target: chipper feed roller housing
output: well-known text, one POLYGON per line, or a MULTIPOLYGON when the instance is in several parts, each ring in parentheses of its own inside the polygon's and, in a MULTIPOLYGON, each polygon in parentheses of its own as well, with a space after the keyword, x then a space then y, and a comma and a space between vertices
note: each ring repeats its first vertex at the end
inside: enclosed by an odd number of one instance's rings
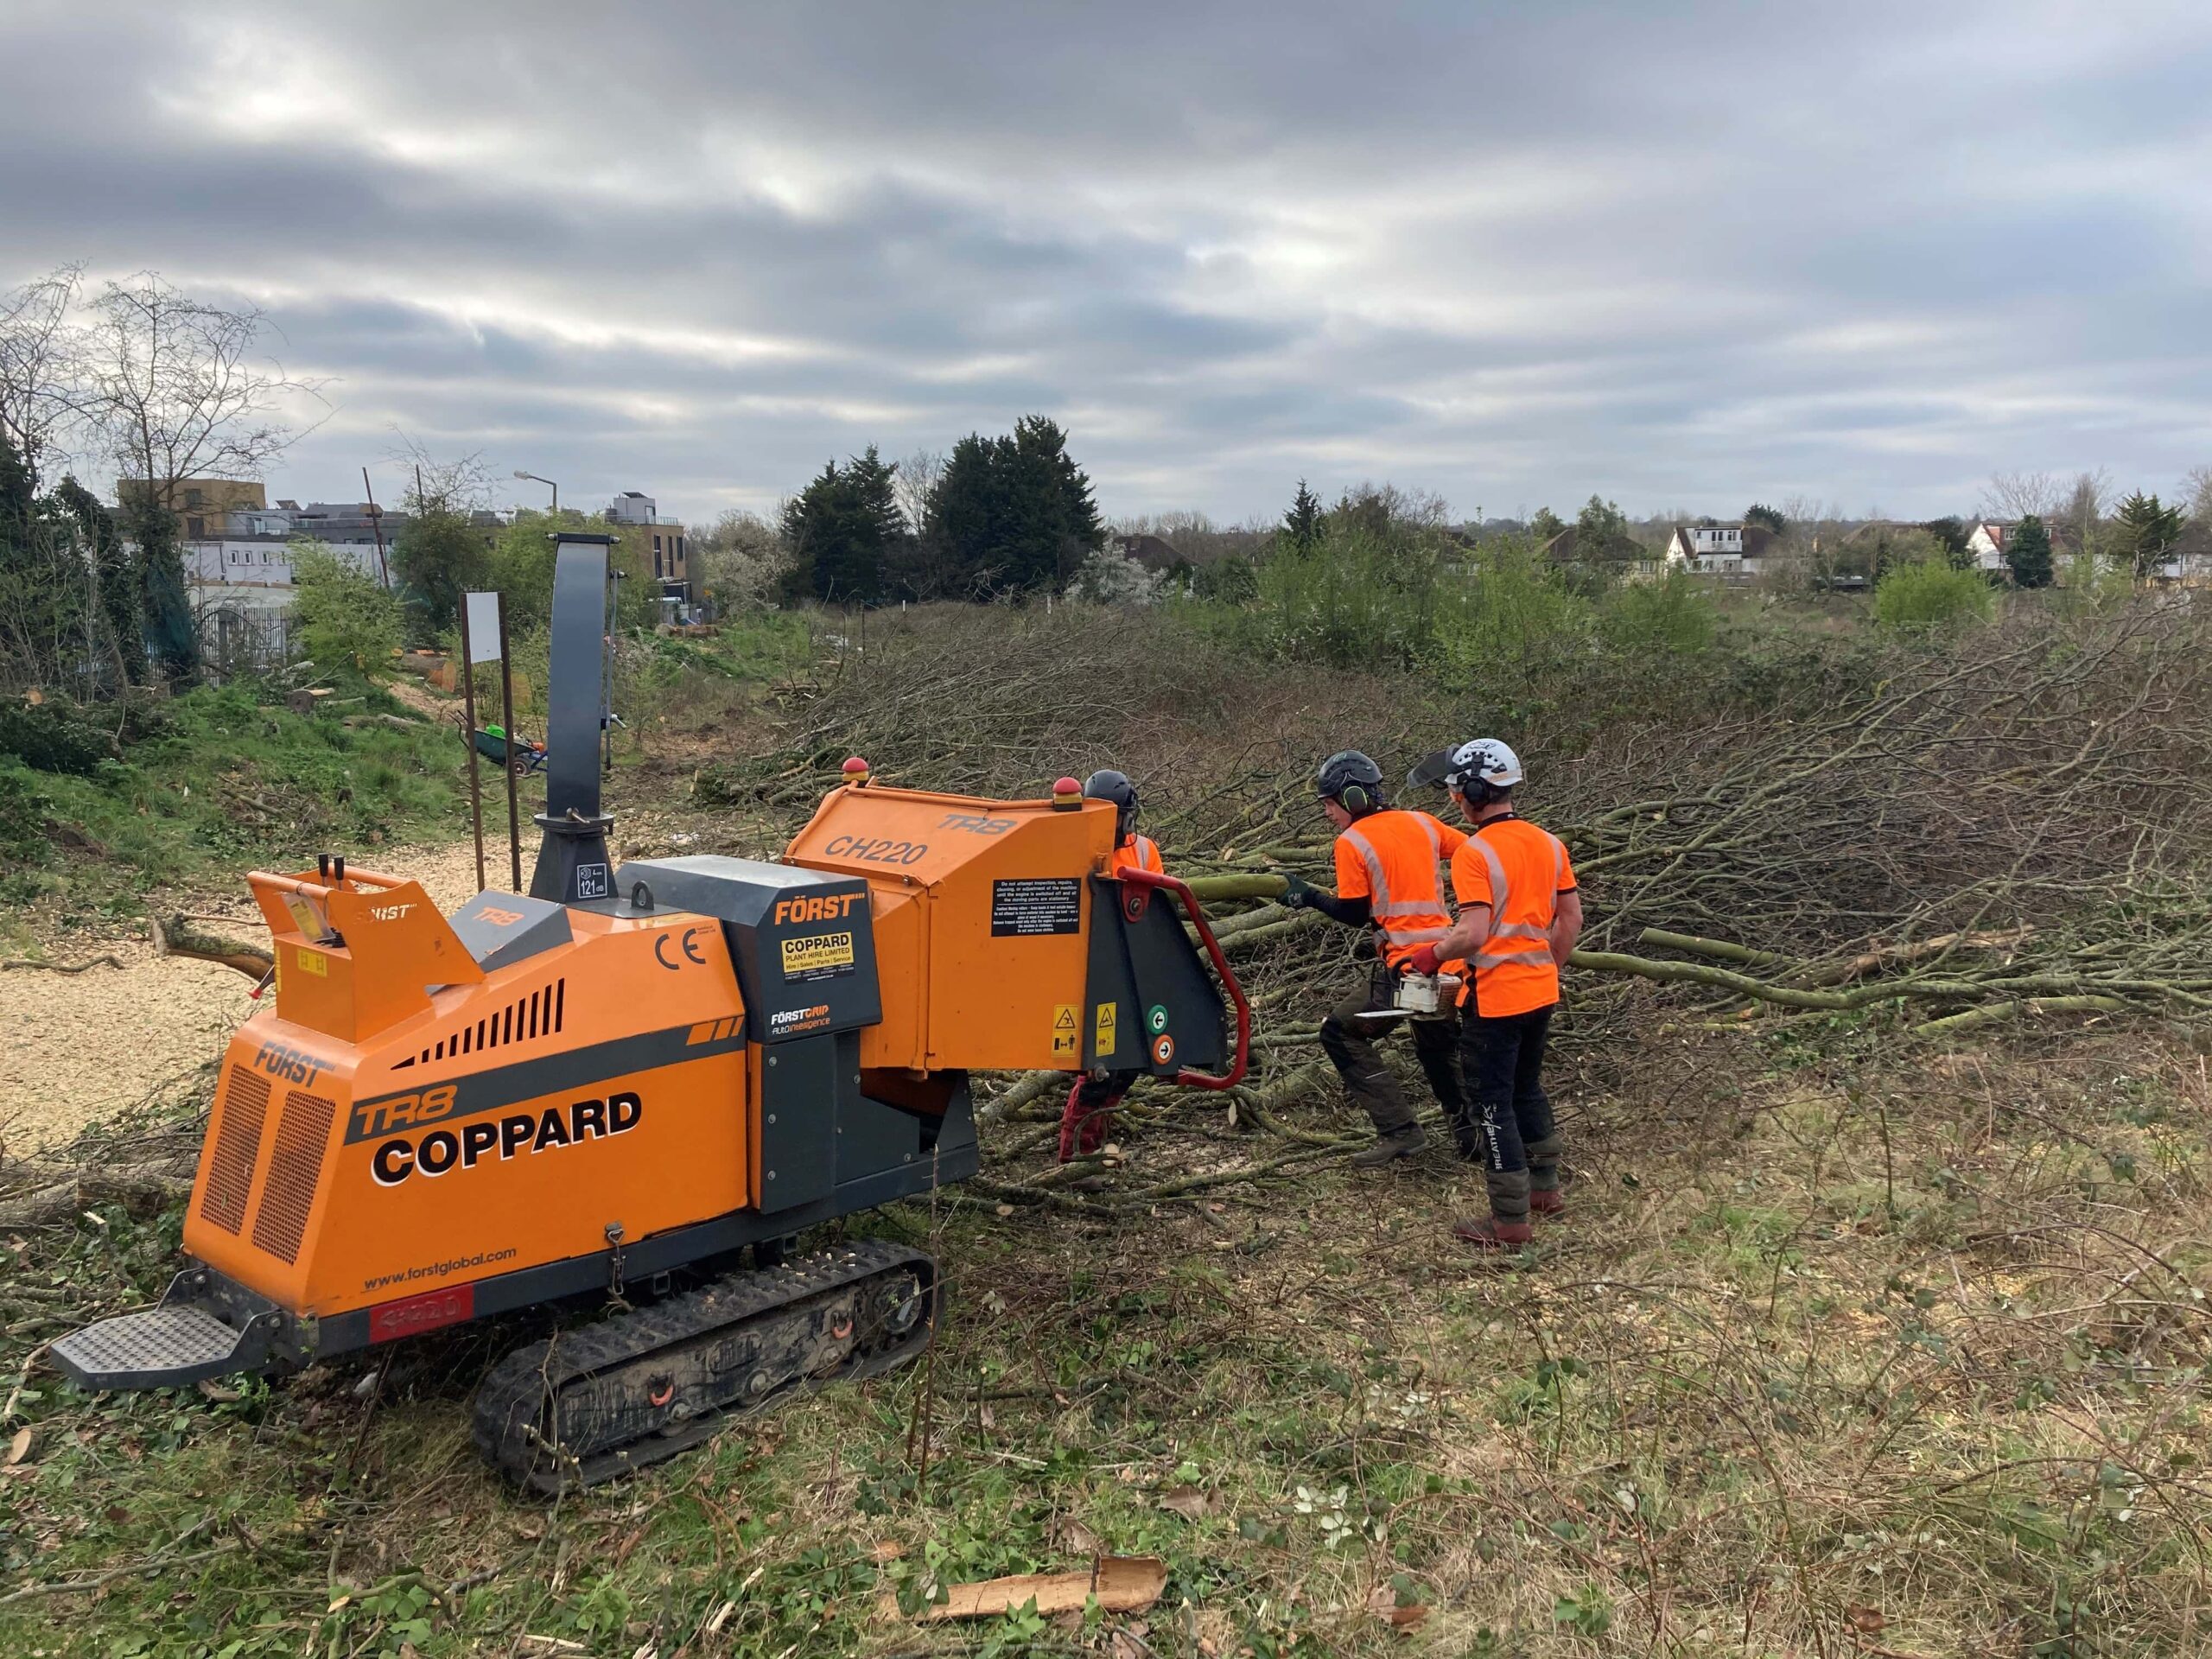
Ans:
POLYGON ((534 895, 486 892, 445 917, 416 883, 321 858, 315 872, 248 878, 275 942, 275 1007, 243 1025, 225 1055, 182 1236, 188 1261, 157 1308, 86 1326, 53 1345, 60 1368, 86 1388, 173 1387, 227 1373, 270 1373, 498 1313, 612 1300, 612 1314, 552 1330, 495 1363, 477 1391, 474 1430, 480 1451, 517 1482, 554 1492, 671 1456, 791 1388, 888 1370, 927 1345, 940 1292, 935 1262, 916 1249, 867 1241, 799 1255, 789 1243, 810 1227, 974 1175, 978 1161, 967 1074, 975 1070, 1135 1071, 1195 1086, 1224 1087, 1242 1073, 1249 1015, 1189 890, 1167 877, 1109 875, 1115 813, 1065 790, 1046 800, 989 801, 874 785, 856 762, 776 863, 702 855, 609 865, 597 794, 605 548, 568 540, 556 561, 552 766, 534 895), (1211 956, 1219 988, 1185 928, 1187 918, 1211 956))

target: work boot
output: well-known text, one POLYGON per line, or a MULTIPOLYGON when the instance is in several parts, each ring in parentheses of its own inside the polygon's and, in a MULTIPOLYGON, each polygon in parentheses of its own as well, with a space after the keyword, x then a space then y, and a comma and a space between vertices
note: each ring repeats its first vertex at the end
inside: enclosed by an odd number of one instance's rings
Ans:
POLYGON ((1493 1217, 1483 1218, 1465 1217, 1453 1224, 1453 1236, 1481 1251, 1500 1253, 1523 1249, 1533 1241, 1533 1229, 1529 1220, 1506 1221, 1493 1217))
POLYGON ((1537 1188, 1531 1191, 1529 1196, 1529 1207, 1532 1215, 1557 1216, 1564 1213, 1566 1208, 1561 1192, 1556 1188, 1537 1188))
POLYGON ((1428 1143, 1425 1132, 1418 1124, 1410 1124, 1402 1128, 1381 1135, 1373 1145, 1353 1154, 1350 1161, 1354 1167, 1363 1169, 1377 1168, 1423 1150, 1428 1143))

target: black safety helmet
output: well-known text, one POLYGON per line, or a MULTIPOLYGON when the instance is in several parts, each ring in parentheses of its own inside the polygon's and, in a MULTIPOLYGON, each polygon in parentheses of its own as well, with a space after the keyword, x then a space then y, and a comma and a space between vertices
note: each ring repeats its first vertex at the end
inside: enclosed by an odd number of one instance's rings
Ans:
POLYGON ((1105 800, 1114 804, 1116 810, 1116 833, 1119 839, 1126 839, 1134 833, 1139 809, 1139 797, 1135 786, 1127 775, 1116 770, 1101 769, 1091 773, 1083 786, 1083 795, 1087 798, 1105 800))
POLYGON ((1334 753, 1320 764, 1315 780, 1317 793, 1324 798, 1334 800, 1356 817, 1378 809, 1385 804, 1382 790, 1382 774, 1377 764, 1365 753, 1353 749, 1334 753))

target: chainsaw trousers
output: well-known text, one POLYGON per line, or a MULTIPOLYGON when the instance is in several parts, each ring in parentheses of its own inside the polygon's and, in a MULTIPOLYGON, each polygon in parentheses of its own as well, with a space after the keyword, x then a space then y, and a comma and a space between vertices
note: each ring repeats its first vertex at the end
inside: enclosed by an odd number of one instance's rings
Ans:
MULTIPOLYGON (((1355 1100, 1366 1109, 1379 1136, 1402 1133, 1415 1122, 1404 1090, 1381 1056, 1375 1033, 1356 1015, 1393 1006, 1395 977, 1386 971, 1376 974, 1365 994, 1349 998, 1332 1009, 1320 1026, 1319 1042, 1355 1100)), ((1465 1142, 1472 1133, 1457 1065, 1458 1019, 1449 1013, 1443 1017, 1400 1021, 1410 1027, 1416 1058, 1456 1135, 1465 1142)))
POLYGON ((1563 1147, 1540 1076, 1554 1005, 1504 1017, 1464 1016, 1460 1029, 1459 1059, 1478 1120, 1493 1214, 1503 1221, 1524 1221, 1529 1212, 1529 1192, 1558 1187, 1558 1163, 1563 1147))

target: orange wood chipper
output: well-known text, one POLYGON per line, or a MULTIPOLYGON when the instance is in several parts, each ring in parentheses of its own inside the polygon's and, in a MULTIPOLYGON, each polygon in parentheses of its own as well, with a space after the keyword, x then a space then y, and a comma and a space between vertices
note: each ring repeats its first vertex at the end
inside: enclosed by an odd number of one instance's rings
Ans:
POLYGON ((791 1389, 880 1371, 914 1357, 931 1339, 941 1288, 925 1253, 875 1241, 798 1254, 805 1229, 974 1175, 979 1163, 967 1075, 982 1068, 1139 1072, 1198 1087, 1227 1087, 1243 1074, 1249 1020, 1243 996, 1188 887, 1147 871, 1109 876, 1115 812, 1065 782, 1049 800, 990 801, 874 785, 857 761, 777 862, 687 856, 610 866, 598 796, 606 547, 564 536, 556 558, 551 762, 532 894, 486 892, 445 917, 416 883, 321 858, 314 872, 248 878, 275 942, 276 1006, 244 1024, 226 1054, 182 1236, 188 1263, 156 1309, 98 1322, 54 1343, 54 1362, 86 1388, 168 1388, 231 1373, 269 1374, 493 1314, 595 1298, 614 1311, 517 1348, 489 1370, 474 1402, 476 1444, 509 1477, 545 1492, 595 1482, 676 1453, 791 1389))

